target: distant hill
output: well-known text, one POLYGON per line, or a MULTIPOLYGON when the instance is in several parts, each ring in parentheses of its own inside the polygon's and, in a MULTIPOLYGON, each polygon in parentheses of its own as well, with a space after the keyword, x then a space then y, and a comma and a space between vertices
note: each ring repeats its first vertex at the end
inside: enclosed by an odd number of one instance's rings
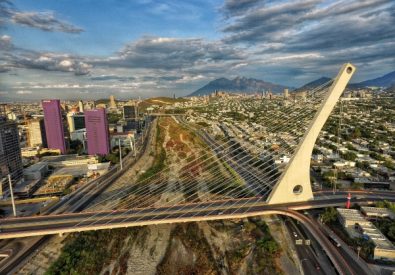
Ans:
POLYGON ((381 77, 376 78, 374 79, 368 80, 358 83, 358 85, 365 87, 371 86, 378 87, 389 87, 393 85, 395 85, 395 71, 393 71, 381 77))
POLYGON ((288 87, 256 79, 243 77, 237 77, 232 80, 225 78, 220 78, 212 81, 207 84, 201 88, 197 90, 188 96, 207 95, 213 93, 215 90, 238 93, 236 92, 247 93, 253 93, 263 91, 267 91, 269 90, 275 93, 281 93, 284 89, 288 87))
MULTIPOLYGON (((350 83, 347 88, 354 88, 375 87, 382 87, 387 88, 395 86, 395 71, 392 72, 387 74, 381 77, 373 79, 367 80, 357 83, 350 83)), ((297 89, 298 90, 306 90, 311 89, 320 85, 321 85, 330 80, 330 78, 326 77, 322 77, 318 79, 308 83, 297 89)))
POLYGON ((322 77, 318 79, 317 79, 306 84, 295 90, 298 91, 309 90, 324 84, 331 80, 330 78, 326 77, 322 77))

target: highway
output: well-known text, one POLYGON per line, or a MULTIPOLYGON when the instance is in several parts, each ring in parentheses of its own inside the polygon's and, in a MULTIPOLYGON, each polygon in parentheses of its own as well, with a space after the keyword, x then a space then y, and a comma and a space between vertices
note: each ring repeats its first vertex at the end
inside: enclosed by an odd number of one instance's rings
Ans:
MULTIPOLYGON (((283 215, 291 217, 302 223, 325 251, 338 270, 342 271, 341 274, 357 274, 343 256, 331 243, 324 234, 311 219, 294 210, 320 208, 330 206, 341 206, 345 204, 345 198, 335 198, 331 199, 318 199, 313 201, 280 205, 269 205, 257 198, 246 204, 247 199, 230 200, 224 201, 201 203, 193 203, 169 207, 152 208, 103 212, 79 213, 71 213, 31 217, 11 218, 4 219, 2 222, 2 230, 0 233, 0 239, 14 238, 32 236, 38 236, 95 230, 119 228, 158 224, 183 222, 204 221, 223 219, 245 218, 247 217, 265 215, 283 215)), ((378 196, 371 194, 352 198, 352 202, 364 203, 382 198, 382 195, 378 196)), ((395 197, 391 194, 384 198, 390 201, 395 201, 395 197)))
MULTIPOLYGON (((164 223, 238 218, 240 216, 246 217, 266 214, 272 210, 301 210, 306 209, 321 208, 329 206, 341 206, 345 204, 346 199, 339 197, 320 199, 304 202, 292 203, 273 205, 269 205, 258 197, 253 198, 239 199, 232 199, 213 202, 195 203, 188 203, 172 206, 152 208, 96 212, 69 213, 52 215, 45 215, 29 217, 11 218, 3 219, 1 225, 0 239, 12 238, 82 231, 135 226, 164 223)), ((360 196, 362 197, 352 199, 353 203, 357 202, 361 203, 369 201, 373 201, 382 198, 374 195, 360 196)), ((386 198, 394 202, 395 198, 391 195, 386 198)))
POLYGON ((321 229, 321 230, 325 235, 329 237, 330 236, 335 237, 337 240, 341 245, 338 249, 338 250, 341 255, 357 273, 359 275, 367 275, 372 274, 371 270, 364 260, 360 259, 358 259, 356 253, 350 248, 348 246, 342 239, 337 236, 332 232, 324 225, 318 222, 317 219, 311 219, 313 223, 315 223, 317 227, 321 229))
POLYGON ((317 245, 315 239, 307 235, 304 228, 300 224, 289 218, 285 218, 285 225, 287 228, 295 246, 296 251, 304 272, 306 274, 325 274, 329 275, 335 273, 335 271, 331 265, 331 263, 320 247, 315 249, 312 247, 317 245), (306 244, 306 240, 310 240, 310 245, 306 244), (302 241, 302 244, 296 244, 297 241, 302 241))

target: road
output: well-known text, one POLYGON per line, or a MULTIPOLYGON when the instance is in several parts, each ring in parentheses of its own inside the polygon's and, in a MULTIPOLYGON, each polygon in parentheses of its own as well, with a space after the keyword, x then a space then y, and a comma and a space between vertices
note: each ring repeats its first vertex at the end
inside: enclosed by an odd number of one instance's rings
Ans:
MULTIPOLYGON (((335 248, 322 231, 318 229, 316 224, 307 217, 293 210, 304 209, 321 208, 328 205, 340 205, 344 204, 344 198, 324 199, 301 203, 297 203, 282 205, 268 205, 256 198, 252 202, 246 203, 246 199, 202 203, 198 204, 194 203, 171 207, 152 208, 116 211, 92 213, 73 213, 43 216, 14 218, 4 219, 2 225, 3 229, 0 234, 0 238, 11 238, 29 236, 37 236, 94 230, 118 228, 147 225, 170 223, 241 218, 264 215, 282 215, 289 216, 300 221, 307 229, 310 233, 324 249, 334 264, 337 270, 341 270, 343 274, 358 274, 343 257, 341 253, 335 248)), ((370 195, 363 198, 353 198, 353 202, 358 202, 360 203, 377 199, 377 197, 370 195)), ((388 200, 395 201, 395 197, 388 197, 388 200)))
MULTIPOLYGON (((187 221, 198 221, 202 219, 208 218, 208 220, 219 219, 234 218, 239 215, 252 216, 267 212, 274 209, 298 210, 307 209, 320 208, 331 206, 344 205, 345 198, 329 198, 313 200, 314 201, 269 205, 259 197, 254 198, 238 199, 231 199, 212 202, 194 203, 186 203, 173 206, 125 210, 94 212, 69 213, 53 215, 45 215, 29 217, 11 218, 7 218, 2 220, 0 236, 1 239, 17 237, 35 236, 41 234, 54 234, 68 232, 74 232, 87 230, 91 230, 92 226, 96 229, 135 226, 160 223, 168 223, 182 221, 184 217, 189 217, 187 221), (230 215, 223 215, 226 213, 230 215)), ((360 198, 353 198, 351 202, 357 202, 362 203, 368 201, 373 201, 378 199, 373 195, 367 195, 360 198)), ((394 196, 386 198, 391 201, 395 200, 394 196)))
MULTIPOLYGON (((77 212, 82 210, 87 207, 90 203, 114 182, 129 168, 134 165, 139 158, 143 155, 149 143, 152 142, 152 122, 145 133, 148 133, 149 138, 145 138, 143 142, 140 141, 140 147, 139 154, 135 157, 130 154, 124 158, 124 168, 121 172, 119 165, 114 166, 111 171, 97 179, 86 184, 69 195, 67 200, 61 200, 56 204, 46 210, 42 214, 46 215, 55 214, 59 214, 67 212, 77 212)), ((0 251, 11 251, 10 256, 1 260, 0 263, 0 274, 8 274, 23 262, 30 258, 33 252, 38 249, 52 237, 49 235, 20 239, 12 240, 2 240, 0 243, 0 251)), ((2 224, 1 222, 0 229, 2 224)))
POLYGON ((306 233, 304 228, 293 220, 288 218, 285 219, 285 224, 294 243, 298 257, 300 260, 304 273, 308 275, 321 274, 326 275, 334 274, 335 272, 330 262, 325 255, 319 254, 312 248, 313 243, 315 240, 308 237, 306 233), (302 240, 302 244, 296 244, 296 240, 302 240), (306 245, 306 240, 308 240, 312 243, 310 245, 306 245))
POLYGON ((373 274, 373 273, 365 261, 360 258, 358 258, 357 254, 340 238, 334 233, 326 226, 322 224, 315 219, 311 218, 312 222, 316 224, 326 236, 332 236, 336 238, 337 240, 341 245, 338 249, 343 258, 348 262, 357 273, 357 274, 366 275, 373 274))

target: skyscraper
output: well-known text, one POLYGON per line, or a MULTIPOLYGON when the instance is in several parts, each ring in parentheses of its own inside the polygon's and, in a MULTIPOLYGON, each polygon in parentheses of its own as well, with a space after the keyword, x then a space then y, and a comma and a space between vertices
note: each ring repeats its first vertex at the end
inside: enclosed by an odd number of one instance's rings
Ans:
POLYGON ((0 179, 7 177, 9 173, 14 183, 22 179, 23 175, 23 168, 21 156, 21 152, 19 144, 19 135, 17 125, 13 122, 7 121, 4 117, 0 117, 0 179))
POLYGON ((85 120, 87 140, 88 154, 93 155, 106 155, 110 152, 109 141, 109 131, 107 118, 105 109, 94 109, 85 111, 85 120))
POLYGON ((115 98, 112 94, 110 97, 110 106, 108 107, 115 109, 117 107, 116 104, 115 98))
POLYGON ((283 95, 285 99, 288 99, 289 97, 289 89, 284 89, 283 95))
POLYGON ((67 120, 69 128, 69 131, 72 132, 85 128, 85 121, 84 114, 79 113, 68 113, 67 116, 67 120))
POLYGON ((78 103, 79 108, 79 112, 83 113, 84 111, 84 104, 82 100, 81 99, 78 103))
POLYGON ((30 147, 34 147, 38 146, 47 147, 47 143, 46 138, 44 120, 41 118, 37 118, 29 121, 28 122, 28 144, 30 147))
POLYGON ((127 105, 123 106, 123 117, 125 120, 132 119, 132 120, 137 119, 138 115, 138 107, 135 105, 127 105))
POLYGON ((46 135, 47 140, 48 148, 53 149, 59 149, 63 155, 66 153, 66 145, 65 140, 64 127, 61 113, 60 100, 42 100, 42 104, 44 112, 44 116, 46 135))

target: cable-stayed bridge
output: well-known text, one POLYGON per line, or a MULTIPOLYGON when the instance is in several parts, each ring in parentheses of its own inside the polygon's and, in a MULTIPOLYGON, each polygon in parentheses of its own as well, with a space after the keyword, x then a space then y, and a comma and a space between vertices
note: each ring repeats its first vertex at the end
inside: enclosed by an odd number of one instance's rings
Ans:
MULTIPOLYGON (((159 169, 148 176, 133 182, 118 182, 119 186, 106 196, 92 204, 79 213, 52 214, 32 217, 10 218, 1 220, 0 238, 11 238, 84 231, 167 223, 239 218, 269 214, 283 214, 305 221, 295 210, 344 204, 344 198, 326 198, 314 199, 310 183, 310 158, 316 140, 323 126, 355 71, 353 64, 344 64, 334 80, 306 92, 295 94, 293 98, 282 103, 270 100, 262 100, 261 105, 264 111, 260 130, 264 136, 276 141, 276 146, 269 147, 265 144, 251 144, 258 153, 253 157, 246 148, 233 139, 226 136, 221 139, 215 139, 202 129, 196 135, 207 144, 199 153, 184 162, 182 169, 178 169, 179 163, 170 164, 159 169), (292 156, 287 164, 276 165, 276 160, 285 155, 292 156), (177 182, 169 178, 168 173, 178 168, 177 182), (272 108, 276 106, 276 113, 272 108)), ((83 191, 78 195, 89 197, 92 190, 83 191)), ((180 118, 175 118, 181 124, 186 123, 180 118)), ((163 128, 170 125, 158 125, 163 128)), ((157 158, 163 158, 160 152, 157 158)))

